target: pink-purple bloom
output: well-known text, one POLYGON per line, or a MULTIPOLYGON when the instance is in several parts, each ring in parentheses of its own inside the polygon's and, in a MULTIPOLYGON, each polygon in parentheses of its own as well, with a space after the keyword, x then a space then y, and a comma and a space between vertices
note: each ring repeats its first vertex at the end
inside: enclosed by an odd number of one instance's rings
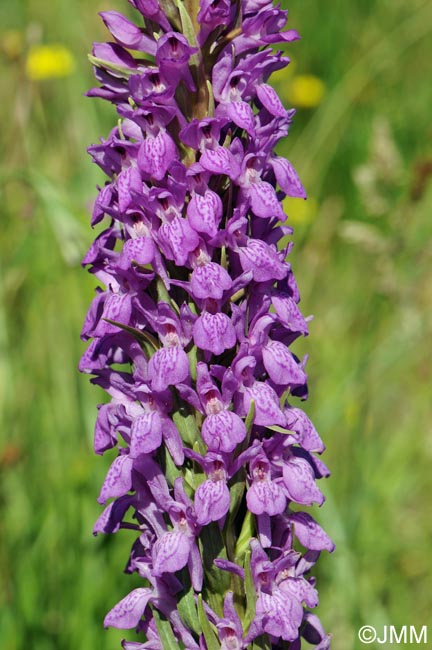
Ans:
POLYGON ((284 197, 307 197, 292 163, 274 152, 276 143, 287 135, 295 111, 286 110, 269 80, 271 73, 285 67, 290 59, 272 46, 297 40, 297 32, 285 29, 288 13, 268 0, 129 0, 136 13, 133 21, 112 10, 100 14, 113 40, 95 44, 91 58, 99 85, 87 93, 115 104, 119 120, 106 139, 88 150, 107 178, 95 202, 91 224, 103 226, 83 261, 100 283, 84 323, 82 337, 90 343, 79 365, 111 399, 99 407, 94 438, 95 452, 113 454, 98 500, 105 508, 94 526, 94 534, 128 529, 136 534, 126 571, 138 573, 143 583, 120 600, 105 617, 105 625, 139 632, 139 641, 123 641, 123 649, 239 650, 250 647, 299 650, 303 639, 322 650, 330 647, 330 638, 313 612, 319 601, 311 571, 322 550, 333 551, 333 543, 304 507, 325 502, 316 481, 330 474, 319 456, 325 448, 311 421, 298 404, 307 397, 306 359, 300 360, 290 347, 298 337, 308 335, 308 323, 299 309, 299 292, 287 257, 292 247, 282 243, 291 234, 282 205, 284 197))

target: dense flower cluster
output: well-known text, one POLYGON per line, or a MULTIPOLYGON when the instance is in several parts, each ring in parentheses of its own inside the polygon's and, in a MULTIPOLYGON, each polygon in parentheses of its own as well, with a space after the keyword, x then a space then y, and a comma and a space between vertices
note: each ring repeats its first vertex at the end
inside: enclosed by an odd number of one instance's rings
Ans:
POLYGON ((139 13, 139 27, 115 11, 101 13, 114 42, 95 45, 91 59, 100 85, 88 94, 115 103, 120 120, 107 138, 88 151, 109 178, 95 201, 92 225, 108 218, 109 225, 99 235, 82 261, 101 283, 86 318, 82 335, 91 342, 80 363, 80 370, 93 375, 92 382, 106 390, 112 401, 99 407, 94 441, 97 454, 118 447, 98 498, 106 506, 93 531, 113 534, 122 527, 137 532, 126 571, 139 573, 144 583, 120 601, 106 616, 105 625, 142 632, 144 641, 123 642, 124 649, 236 650, 249 647, 299 650, 302 637, 324 650, 331 644, 312 608, 318 604, 315 582, 309 573, 322 550, 333 551, 332 540, 303 508, 325 500, 315 481, 329 472, 318 456, 325 448, 309 418, 292 400, 307 398, 305 365, 288 348, 297 337, 307 335, 307 323, 298 307, 299 295, 288 257, 287 235, 291 234, 280 202, 285 196, 306 197, 292 163, 274 153, 276 143, 287 135, 294 111, 287 111, 267 81, 272 72, 288 65, 289 59, 271 46, 299 38, 295 30, 283 31, 288 14, 267 0, 202 0, 198 3, 178 0, 129 0, 139 13))

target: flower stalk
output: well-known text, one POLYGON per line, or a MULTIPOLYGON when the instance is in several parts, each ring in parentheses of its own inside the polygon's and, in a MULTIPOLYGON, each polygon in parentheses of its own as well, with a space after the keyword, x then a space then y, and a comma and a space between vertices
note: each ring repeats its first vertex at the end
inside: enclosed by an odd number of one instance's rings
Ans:
POLYGON ((94 534, 129 530, 133 541, 126 572, 140 574, 143 586, 126 595, 105 617, 105 626, 137 630, 139 641, 123 641, 123 649, 238 650, 248 648, 299 650, 303 638, 322 650, 330 648, 330 639, 311 610, 319 603, 311 571, 322 550, 333 551, 333 542, 302 506, 321 505, 325 498, 315 482, 329 473, 319 456, 325 448, 309 418, 296 404, 307 397, 306 359, 299 360, 289 347, 299 337, 308 335, 308 324, 297 306, 300 298, 288 257, 291 247, 281 244, 292 231, 280 203, 285 196, 307 197, 292 163, 275 153, 275 144, 287 135, 295 111, 285 109, 268 80, 271 73, 286 66, 290 59, 272 45, 297 40, 295 30, 284 30, 288 13, 266 0, 128 0, 136 10, 136 24, 115 11, 101 13, 113 42, 94 44, 91 60, 99 85, 87 94, 113 102, 120 120, 107 137, 88 151, 108 177, 95 202, 91 225, 105 224, 83 260, 100 283, 83 326, 82 339, 91 341, 79 365, 112 399, 99 407, 93 444, 98 455, 117 449, 97 501, 106 506, 94 527, 94 534))

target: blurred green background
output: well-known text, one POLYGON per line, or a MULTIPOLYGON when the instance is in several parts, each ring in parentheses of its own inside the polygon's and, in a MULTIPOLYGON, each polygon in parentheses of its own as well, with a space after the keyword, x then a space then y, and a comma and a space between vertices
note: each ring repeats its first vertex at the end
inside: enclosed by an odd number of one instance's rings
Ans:
MULTIPOLYGON (((430 62, 432 58, 432 3, 422 0, 289 0, 290 24, 302 33, 302 40, 286 49, 294 59, 288 71, 273 78, 286 105, 298 107, 297 119, 281 150, 294 163, 309 193, 309 201, 287 200, 286 207, 295 230, 294 269, 301 289, 303 312, 315 315, 310 335, 296 350, 309 352, 310 398, 306 408, 328 446, 325 458, 334 475, 323 487, 328 500, 317 516, 338 545, 334 556, 323 555, 319 564, 320 616, 334 636, 333 650, 353 650, 361 646, 356 637, 360 625, 420 625, 431 624, 432 432, 430 412, 432 272, 432 147, 430 62)), ((114 650, 125 633, 101 628, 105 611, 140 582, 122 573, 133 536, 93 537, 90 532, 100 509, 95 501, 109 460, 92 455, 92 430, 100 394, 75 370, 83 348, 78 335, 96 283, 78 265, 92 238, 88 214, 102 175, 85 154, 85 147, 106 135, 116 120, 113 108, 82 96, 93 83, 86 55, 93 41, 107 38, 96 11, 128 8, 127 1, 3 0, 0 5, 1 114, 0 355, 0 643, 2 650, 114 650)))

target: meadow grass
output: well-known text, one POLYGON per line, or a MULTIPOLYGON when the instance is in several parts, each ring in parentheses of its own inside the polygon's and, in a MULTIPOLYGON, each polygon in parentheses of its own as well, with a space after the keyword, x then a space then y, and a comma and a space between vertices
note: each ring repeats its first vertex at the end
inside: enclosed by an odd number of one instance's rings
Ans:
MULTIPOLYGON (((321 619, 334 635, 333 650, 353 650, 360 647, 355 635, 362 624, 420 625, 431 623, 431 536, 432 450, 430 408, 431 351, 432 161, 430 114, 432 87, 426 82, 431 55, 432 6, 422 0, 370 0, 361 2, 290 0, 291 25, 300 30, 303 40, 287 49, 293 57, 292 70, 275 80, 287 106, 293 96, 296 78, 312 75, 324 83, 325 93, 318 106, 299 109, 292 131, 280 150, 296 165, 310 196, 308 202, 290 200, 285 204, 296 235, 292 261, 302 294, 302 311, 314 314, 309 337, 296 346, 298 354, 309 353, 310 396, 306 409, 328 446, 325 458, 333 477, 322 486, 328 501, 316 514, 338 545, 334 556, 321 558, 318 569, 321 619)), ((80 328, 95 285, 78 264, 92 238, 88 214, 102 175, 84 154, 85 147, 113 128, 114 110, 82 95, 93 84, 86 55, 92 41, 107 38, 96 11, 126 8, 126 0, 104 3, 18 0, 0 6, 1 105, 0 234, 0 471, 0 645, 3 650, 85 650, 118 648, 124 633, 101 628, 105 612, 140 581, 122 574, 132 539, 127 532, 111 537, 93 537, 90 530, 101 509, 95 501, 110 459, 92 455, 92 432, 97 403, 104 396, 75 370, 84 346, 79 340, 80 328), (32 46, 57 43, 69 49, 75 59, 75 71, 64 78, 31 81, 26 73, 26 58, 32 46)))

